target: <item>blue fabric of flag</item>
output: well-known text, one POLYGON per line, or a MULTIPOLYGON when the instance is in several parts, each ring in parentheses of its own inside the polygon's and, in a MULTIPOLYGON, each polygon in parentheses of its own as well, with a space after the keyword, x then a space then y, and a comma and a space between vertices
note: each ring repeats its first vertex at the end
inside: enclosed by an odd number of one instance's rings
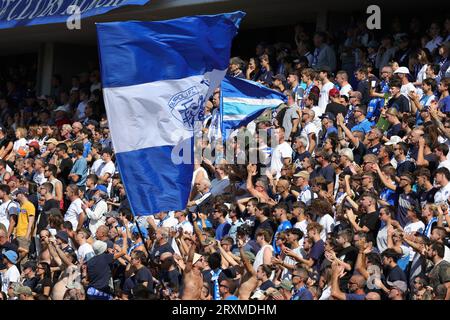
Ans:
POLYGON ((243 79, 226 76, 222 82, 221 87, 221 95, 220 104, 222 137, 225 141, 232 131, 246 125, 257 118, 268 108, 276 108, 281 104, 287 102, 287 97, 280 92, 271 89, 257 82, 243 79))

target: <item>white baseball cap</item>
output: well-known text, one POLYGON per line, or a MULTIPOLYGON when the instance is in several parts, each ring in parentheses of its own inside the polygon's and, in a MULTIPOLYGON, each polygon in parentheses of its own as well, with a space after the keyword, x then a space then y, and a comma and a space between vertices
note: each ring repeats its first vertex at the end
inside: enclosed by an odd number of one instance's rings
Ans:
POLYGON ((406 67, 400 67, 394 71, 394 74, 400 73, 403 74, 408 74, 410 73, 408 68, 406 67))
POLYGON ((401 137, 397 136, 394 135, 393 137, 392 135, 389 141, 384 144, 386 145, 395 145, 402 141, 401 137))

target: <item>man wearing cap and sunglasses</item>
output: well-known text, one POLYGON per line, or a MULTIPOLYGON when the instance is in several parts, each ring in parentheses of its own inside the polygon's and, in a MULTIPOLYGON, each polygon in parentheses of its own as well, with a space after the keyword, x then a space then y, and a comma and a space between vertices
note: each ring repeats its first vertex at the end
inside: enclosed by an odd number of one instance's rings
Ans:
POLYGON ((17 263, 18 257, 17 253, 11 250, 9 250, 3 253, 3 264, 6 265, 6 270, 4 270, 1 274, 2 283, 2 287, 1 289, 4 293, 8 293, 8 289, 10 285, 10 283, 19 282, 20 280, 20 273, 15 264, 17 263))

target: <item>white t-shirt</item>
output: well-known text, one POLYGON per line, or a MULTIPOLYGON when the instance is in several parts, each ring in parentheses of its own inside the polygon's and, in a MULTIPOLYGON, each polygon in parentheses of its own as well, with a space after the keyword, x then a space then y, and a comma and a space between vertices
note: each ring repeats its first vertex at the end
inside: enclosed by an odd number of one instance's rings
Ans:
POLYGON ((172 228, 178 225, 178 220, 175 218, 169 215, 164 219, 159 221, 157 225, 157 227, 170 228, 172 228))
POLYGON ((345 85, 340 89, 340 95, 342 95, 349 96, 349 92, 352 91, 352 86, 349 84, 345 85))
POLYGON ((408 93, 411 91, 417 92, 416 91, 416 87, 410 82, 406 84, 401 86, 400 93, 402 94, 409 99, 408 93))
POLYGON ((434 199, 435 203, 440 204, 438 203, 446 202, 447 200, 450 195, 450 183, 447 183, 447 185, 443 187, 440 188, 436 193, 434 197, 434 199))
POLYGON ((27 140, 25 138, 21 138, 21 139, 15 141, 13 145, 13 151, 16 152, 20 149, 18 148, 25 148, 27 145, 27 140))
POLYGON ((95 160, 91 167, 90 172, 90 174, 96 174, 96 173, 98 169, 101 165, 103 162, 104 161, 100 158, 96 160, 95 160))
POLYGON ((102 163, 98 169, 99 170, 99 174, 96 174, 100 177, 109 172, 110 176, 114 175, 115 171, 115 166, 113 162, 111 161, 107 163, 103 165, 104 162, 102 163))
POLYGON ((78 104, 76 112, 77 112, 78 118, 78 120, 86 118, 85 117, 85 110, 88 102, 82 101, 78 104))
POLYGON ((319 133, 322 128, 322 125, 320 117, 323 115, 324 111, 318 106, 314 106, 310 109, 314 111, 315 116, 312 122, 315 126, 316 128, 316 132, 319 133))
MULTIPOLYGON (((284 268, 282 272, 281 278, 282 280, 285 279, 291 280, 291 274, 287 268, 284 268)), ((297 260, 294 259, 289 256, 285 256, 283 262, 290 265, 295 265, 297 264, 297 260)), ((303 253, 302 247, 300 246, 292 250, 293 252, 303 258, 304 258, 303 253)))
POLYGON ((417 82, 422 83, 426 78, 426 70, 428 66, 426 63, 420 70, 417 75, 416 80, 417 82))
POLYGON ((278 179, 281 175, 281 170, 283 166, 283 159, 286 158, 292 158, 292 155, 293 151, 291 147, 287 142, 283 142, 282 144, 276 146, 274 150, 273 151, 271 161, 271 168, 272 172, 276 172, 276 178, 278 179))
POLYGON ((324 216, 318 218, 317 221, 323 228, 320 235, 322 240, 325 241, 326 241, 327 235, 329 233, 332 231, 334 224, 334 220, 329 214, 325 214, 324 216))
POLYGON ((176 227, 177 231, 180 228, 184 229, 183 230, 183 232, 186 232, 190 234, 193 234, 194 230, 193 229, 193 225, 187 220, 186 220, 182 222, 177 224, 176 227))
POLYGON ((442 167, 444 167, 448 169, 449 171, 450 169, 450 161, 448 158, 447 160, 443 160, 445 161, 439 163, 438 168, 438 169, 442 167))
POLYGON ((331 81, 322 86, 322 87, 320 91, 320 94, 318 106, 319 106, 322 113, 325 111, 326 107, 329 102, 329 92, 334 86, 334 85, 331 81))
POLYGON ((329 300, 331 296, 331 286, 326 286, 326 287, 322 292, 322 294, 320 298, 318 299, 321 300, 329 300))
POLYGON ((303 247, 304 239, 307 234, 307 220, 303 220, 303 221, 295 223, 293 227, 294 228, 300 229, 303 232, 304 236, 303 238, 299 240, 299 245, 302 249, 303 247))
POLYGON ((76 200, 72 201, 69 207, 64 216, 64 220, 66 221, 70 221, 72 223, 73 229, 75 231, 78 226, 78 220, 79 216, 83 211, 81 207, 83 203, 81 199, 77 198, 76 200))
POLYGON ((314 133, 316 136, 316 143, 318 138, 318 133, 316 125, 312 122, 310 122, 306 124, 306 126, 302 129, 301 134, 301 136, 305 137, 308 141, 308 146, 307 144, 306 149, 310 148, 309 147, 309 134, 314 133))
POLYGON ((416 88, 410 81, 408 84, 404 85, 401 86, 400 93, 406 97, 410 103, 410 110, 411 108, 411 101, 408 95, 408 94, 410 91, 414 91, 415 93, 419 94, 419 99, 421 99, 421 95, 419 91, 416 88))
POLYGON ((404 228, 404 232, 408 234, 408 233, 412 233, 418 231, 423 231, 425 228, 425 224, 421 221, 416 221, 418 222, 411 223, 411 222, 406 224, 404 228))
POLYGON ((444 258, 442 258, 446 261, 450 263, 450 250, 447 246, 443 246, 445 247, 444 258))
POLYGON ((77 251, 77 255, 78 261, 84 260, 82 261, 86 262, 95 255, 95 254, 92 247, 89 243, 84 243, 79 247, 77 251))
POLYGON ((12 202, 14 201, 10 200, 6 202, 5 202, 0 205, 0 223, 2 223, 6 228, 7 231, 9 227, 9 221, 11 214, 15 214, 17 215, 20 210, 20 208, 17 202, 12 202))
POLYGON ((6 293, 8 292, 8 290, 10 283, 17 282, 21 281, 20 280, 20 273, 16 266, 14 264, 13 266, 3 273, 2 274, 2 291, 6 293))

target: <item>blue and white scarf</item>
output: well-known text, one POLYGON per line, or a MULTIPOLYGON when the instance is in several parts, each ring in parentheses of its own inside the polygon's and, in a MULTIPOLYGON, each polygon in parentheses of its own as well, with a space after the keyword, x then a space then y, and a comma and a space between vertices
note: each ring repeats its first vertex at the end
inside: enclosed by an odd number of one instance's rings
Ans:
POLYGON ((214 283, 213 296, 214 300, 220 300, 219 283, 219 276, 222 271, 220 268, 217 271, 211 270, 211 274, 212 276, 211 281, 215 282, 214 283))

